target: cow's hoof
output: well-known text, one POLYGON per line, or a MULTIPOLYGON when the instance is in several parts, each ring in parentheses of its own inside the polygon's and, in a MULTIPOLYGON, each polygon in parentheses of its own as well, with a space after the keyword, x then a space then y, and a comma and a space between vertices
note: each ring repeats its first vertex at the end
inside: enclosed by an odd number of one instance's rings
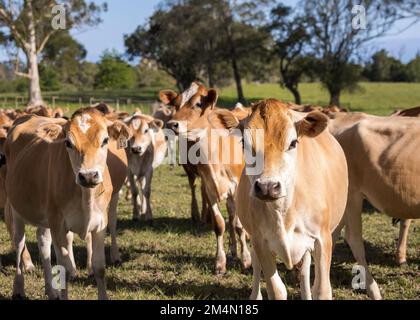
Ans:
POLYGON ((153 227, 154 223, 153 220, 146 220, 146 225, 150 227, 153 227))
POLYGON ((136 222, 140 221, 140 216, 133 216, 132 219, 132 221, 136 222))
POLYGON ((29 263, 29 264, 24 266, 24 272, 30 274, 32 274, 35 270, 35 265, 34 267, 33 263, 29 263))
POLYGON ((408 266, 408 265, 407 261, 400 261, 402 262, 398 262, 399 267, 402 268, 407 268, 408 266))
POLYGON ((225 275, 226 273, 226 264, 216 264, 215 271, 215 275, 220 276, 225 275))
POLYGON ((112 261, 111 262, 112 265, 115 266, 121 266, 122 264, 122 260, 123 259, 120 258, 116 259, 112 261))
POLYGON ((19 294, 13 294, 12 296, 12 300, 27 300, 26 296, 23 294, 17 293, 19 294))

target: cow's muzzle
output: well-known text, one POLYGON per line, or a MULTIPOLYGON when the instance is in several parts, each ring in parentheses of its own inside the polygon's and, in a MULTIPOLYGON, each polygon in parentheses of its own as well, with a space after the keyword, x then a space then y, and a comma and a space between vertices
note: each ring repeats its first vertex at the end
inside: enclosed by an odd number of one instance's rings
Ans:
POLYGON ((80 186, 88 188, 93 188, 102 183, 102 176, 99 171, 95 169, 96 170, 80 170, 78 174, 77 181, 80 186))
POLYGON ((282 196, 282 190, 280 182, 276 181, 268 180, 264 180, 258 179, 254 184, 254 195, 259 199, 265 201, 274 201, 280 199, 282 196))

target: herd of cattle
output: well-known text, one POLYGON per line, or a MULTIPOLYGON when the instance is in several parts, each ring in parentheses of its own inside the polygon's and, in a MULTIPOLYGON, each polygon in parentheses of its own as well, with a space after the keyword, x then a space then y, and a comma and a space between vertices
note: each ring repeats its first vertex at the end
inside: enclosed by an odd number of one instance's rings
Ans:
POLYGON ((51 244, 54 249, 58 265, 64 266, 69 277, 75 276, 76 266, 73 253, 73 233, 79 235, 87 243, 87 265, 97 284, 99 299, 106 299, 104 238, 108 226, 111 237, 111 263, 121 262, 117 241, 117 208, 122 185, 128 184, 133 207, 133 219, 138 220, 142 214, 151 223, 153 216, 150 201, 153 172, 175 148, 175 140, 166 134, 168 130, 181 139, 187 139, 187 152, 198 144, 207 151, 206 155, 221 161, 196 163, 188 159, 182 165, 187 175, 192 196, 191 215, 194 222, 212 223, 216 237, 215 273, 226 273, 226 255, 224 244, 225 220, 220 211, 220 203, 225 200, 228 214, 229 248, 233 257, 239 257, 243 270, 253 267, 252 299, 261 299, 260 280, 262 271, 269 299, 287 299, 286 288, 277 272, 276 255, 290 269, 298 269, 302 299, 331 299, 330 266, 334 246, 342 230, 358 264, 366 269, 366 292, 372 299, 381 299, 380 289, 368 269, 362 235, 361 211, 364 199, 368 200, 374 207, 400 221, 400 233, 397 250, 397 262, 406 263, 406 248, 410 219, 420 218, 420 139, 419 107, 400 111, 387 117, 347 112, 336 107, 297 106, 272 99, 263 100, 246 107, 239 104, 232 110, 217 108, 218 93, 213 89, 206 89, 201 83, 193 83, 184 93, 162 90, 159 95, 161 105, 152 116, 143 114, 138 110, 132 114, 114 111, 105 104, 79 109, 68 119, 62 110, 41 107, 18 110, 4 110, 0 112, 0 202, 16 256, 16 271, 13 287, 13 298, 24 298, 24 272, 35 268, 25 244, 25 223, 37 227, 37 241, 44 272, 46 296, 50 299, 67 299, 67 288, 58 290, 52 286, 51 244), (247 142, 253 154, 263 154, 262 171, 256 174, 247 174, 249 163, 245 161, 245 132, 250 132, 247 142), (220 160, 227 154, 231 154, 238 141, 237 130, 243 133, 240 163, 220 160), (226 141, 213 149, 210 131, 215 129, 227 132, 216 138, 226 141), (201 178, 202 209, 200 217, 196 192, 196 179, 201 178), (315 273, 312 287, 310 281, 311 257, 314 261, 315 273), (264 138, 260 144, 256 132, 263 129, 264 138), (251 253, 248 247, 248 240, 252 245, 251 253))

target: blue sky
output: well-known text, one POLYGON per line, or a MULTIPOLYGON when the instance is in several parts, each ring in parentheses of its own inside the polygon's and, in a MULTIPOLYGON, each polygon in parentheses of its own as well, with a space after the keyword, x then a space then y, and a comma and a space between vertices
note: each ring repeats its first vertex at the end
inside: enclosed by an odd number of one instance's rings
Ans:
MULTIPOLYGON (((73 34, 77 40, 83 44, 88 52, 87 60, 94 62, 98 60, 105 49, 115 49, 121 53, 125 52, 124 47, 123 35, 132 33, 138 25, 143 24, 149 16, 153 13, 154 9, 160 1, 158 0, 107 0, 108 6, 108 12, 102 15, 103 23, 94 28, 81 31, 74 31, 73 34)), ((420 52, 420 23, 401 33, 395 35, 382 38, 369 45, 367 50, 371 53, 380 48, 385 48, 393 55, 401 59, 406 62, 414 57, 417 52, 420 52)), ((397 34, 407 23, 403 23, 396 26, 390 33, 397 34)), ((295 0, 285 0, 283 2, 290 6, 294 6, 299 1, 295 0)), ((4 50, 0 50, 0 58, 2 61, 5 57, 4 50)), ((93 0, 98 3, 102 3, 104 0, 93 0)))

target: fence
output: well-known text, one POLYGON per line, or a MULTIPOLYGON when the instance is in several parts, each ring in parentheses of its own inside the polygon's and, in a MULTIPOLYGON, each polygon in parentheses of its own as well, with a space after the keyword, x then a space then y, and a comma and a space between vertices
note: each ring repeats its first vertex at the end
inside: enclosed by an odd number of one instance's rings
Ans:
MULTIPOLYGON (((123 110, 131 111, 132 109, 139 108, 145 113, 152 114, 158 105, 157 100, 145 100, 121 97, 117 98, 104 98, 92 97, 48 96, 43 99, 51 108, 60 107, 69 107, 70 110, 73 109, 103 102, 109 105, 118 111, 123 110)), ((23 96, 10 96, 0 98, 2 108, 22 108, 26 107, 27 101, 27 97, 23 96)))

